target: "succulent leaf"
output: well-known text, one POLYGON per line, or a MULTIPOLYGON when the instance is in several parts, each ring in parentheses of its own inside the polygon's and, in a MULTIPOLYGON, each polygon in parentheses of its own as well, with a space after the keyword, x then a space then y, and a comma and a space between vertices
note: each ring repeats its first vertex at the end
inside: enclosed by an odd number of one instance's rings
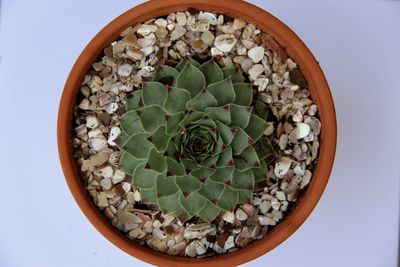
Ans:
POLYGON ((195 216, 205 221, 213 221, 223 210, 233 210, 237 204, 248 202, 251 198, 255 186, 265 181, 267 170, 267 162, 272 156, 271 142, 262 135, 267 125, 265 119, 268 113, 267 107, 253 101, 252 85, 245 83, 242 75, 238 69, 221 69, 215 61, 208 61, 201 65, 189 58, 181 61, 175 68, 164 66, 157 71, 150 82, 144 82, 141 90, 135 91, 125 105, 125 112, 121 117, 122 132, 115 141, 121 151, 120 162, 121 169, 132 177, 132 185, 139 189, 143 202, 147 204, 156 205, 163 213, 174 213, 180 220, 185 221, 195 216))

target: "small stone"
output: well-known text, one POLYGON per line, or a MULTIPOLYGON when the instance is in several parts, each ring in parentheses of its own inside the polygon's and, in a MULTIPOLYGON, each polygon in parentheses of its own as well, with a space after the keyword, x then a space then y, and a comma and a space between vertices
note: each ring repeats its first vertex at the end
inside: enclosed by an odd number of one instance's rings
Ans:
POLYGON ((215 14, 207 12, 200 11, 199 16, 198 14, 198 19, 201 20, 206 20, 208 21, 210 25, 216 25, 217 23, 217 18, 215 14))
POLYGON ((137 40, 137 44, 142 48, 148 47, 154 45, 156 38, 154 33, 152 33, 149 35, 144 37, 137 40))
POLYGON ((263 133, 264 135, 269 136, 274 132, 274 126, 272 122, 267 122, 267 126, 263 133))
POLYGON ((187 245, 187 247, 185 249, 185 254, 190 257, 196 257, 197 255, 196 250, 196 246, 195 242, 197 241, 194 241, 187 245))
POLYGON ((310 126, 308 124, 299 122, 301 123, 297 123, 296 130, 296 138, 299 139, 306 137, 309 134, 310 130, 310 126))
POLYGON ((252 60, 248 59, 250 58, 246 58, 244 59, 240 62, 240 63, 242 70, 246 73, 248 73, 251 67, 253 67, 254 64, 253 64, 252 60))
POLYGON ((247 213, 242 210, 243 209, 238 208, 235 213, 235 217, 240 221, 244 221, 247 220, 248 217, 247 213))
POLYGON ((248 54, 249 58, 254 62, 252 63, 258 63, 263 59, 264 53, 264 48, 259 46, 255 46, 257 47, 254 47, 249 50, 248 49, 248 54))
POLYGON ((235 214, 232 212, 228 211, 224 213, 222 219, 223 217, 223 220, 229 223, 233 224, 233 223, 235 219, 235 214))
POLYGON ((99 123, 97 118, 93 116, 87 116, 86 119, 86 127, 90 129, 94 129, 98 127, 99 123))
POLYGON ((109 126, 111 120, 111 116, 107 113, 106 112, 102 112, 97 115, 98 120, 105 126, 109 126))
POLYGON ((157 18, 154 22, 154 24, 158 27, 165 28, 167 27, 167 23, 168 23, 166 19, 160 18, 158 20, 157 18))
POLYGON ((237 30, 241 30, 242 29, 246 26, 246 22, 242 20, 235 18, 232 25, 233 29, 237 30))
POLYGON ((208 47, 208 45, 201 40, 195 40, 194 42, 193 40, 192 46, 196 53, 203 53, 208 47))
POLYGON ((276 194, 276 198, 281 201, 285 201, 286 200, 286 196, 284 192, 282 191, 277 191, 276 194))
POLYGON ((279 147, 282 151, 285 150, 288 143, 288 138, 287 134, 282 134, 279 139, 279 147))
POLYGON ((117 72, 119 76, 124 77, 128 77, 131 73, 133 69, 132 65, 128 64, 124 64, 120 66, 118 66, 118 72, 117 72))
POLYGON ((254 216, 255 214, 255 210, 254 206, 248 203, 246 203, 241 206, 243 207, 241 207, 244 212, 249 216, 254 216))
POLYGON ((300 185, 300 189, 302 189, 308 185, 311 179, 312 175, 312 173, 308 170, 306 170, 304 175, 301 181, 300 185))
POLYGON ((167 254, 175 256, 179 255, 185 250, 186 246, 186 242, 184 240, 176 244, 170 248, 168 249, 167 254))
POLYGON ((301 88, 303 88, 307 86, 307 83, 301 71, 297 68, 290 70, 290 81, 295 84, 299 86, 301 88))
POLYGON ((190 24, 192 31, 197 32, 204 32, 209 30, 209 26, 210 24, 208 20, 204 19, 201 19, 197 21, 193 24, 190 24))
POLYGON ((134 194, 133 192, 128 192, 127 197, 126 195, 128 203, 134 204, 135 203, 135 199, 134 194))
POLYGON ((159 27, 155 33, 158 38, 163 39, 169 34, 167 33, 169 33, 167 29, 163 27, 159 27))
POLYGON ((109 205, 108 201, 107 200, 107 196, 105 192, 99 192, 97 196, 97 206, 101 208, 104 207, 108 207, 109 205))
POLYGON ((182 26, 186 25, 186 14, 183 12, 177 12, 176 15, 176 20, 178 24, 178 25, 182 26))
POLYGON ((264 72, 264 68, 262 64, 256 64, 250 68, 249 71, 248 70, 250 76, 253 81, 256 80, 257 80, 258 76, 264 72))
POLYGON ((144 57, 144 53, 140 50, 136 48, 130 47, 131 48, 127 49, 126 53, 131 59, 136 60, 140 60, 144 57))
POLYGON ((139 228, 136 228, 134 229, 130 231, 129 230, 128 237, 131 239, 142 239, 145 235, 146 234, 143 230, 139 228))
POLYGON ((176 217, 172 214, 167 214, 164 218, 164 220, 162 224, 163 227, 167 227, 166 226, 171 224, 175 219, 176 217))
POLYGON ((166 238, 167 236, 163 231, 158 228, 154 228, 152 234, 155 238, 162 240, 166 238))
POLYGON ((126 175, 123 171, 118 169, 119 170, 116 170, 111 179, 112 179, 113 184, 116 184, 122 182, 124 180, 126 175))
POLYGON ((143 227, 143 230, 147 233, 151 233, 153 230, 152 221, 146 221, 143 227))
POLYGON ((85 110, 89 110, 91 107, 90 101, 86 98, 84 98, 79 105, 79 108, 85 110))
POLYGON ((282 157, 280 161, 275 164, 274 172, 277 177, 279 178, 283 178, 283 176, 287 173, 290 168, 292 161, 291 159, 286 157, 282 157))
POLYGON ((178 39, 183 36, 186 32, 186 30, 183 26, 179 25, 176 25, 174 30, 172 31, 170 39, 172 41, 174 41, 178 39))
POLYGON ((143 48, 140 49, 143 53, 145 57, 153 53, 154 51, 154 46, 151 46, 143 48))
POLYGON ((205 43, 210 46, 213 44, 215 38, 214 34, 210 31, 207 31, 203 32, 201 36, 201 40, 205 43))
POLYGON ((292 119, 293 119, 294 122, 301 122, 303 120, 303 116, 301 111, 300 110, 298 111, 294 114, 292 119))
POLYGON ((307 112, 310 116, 314 116, 316 114, 317 110, 317 105, 314 104, 312 105, 308 108, 307 112))
POLYGON ((143 36, 146 36, 153 32, 155 32, 157 30, 157 26, 153 25, 149 25, 143 24, 137 29, 137 33, 143 36))
POLYGON ((105 178, 110 178, 112 177, 114 172, 111 166, 107 166, 99 170, 101 176, 105 178))
POLYGON ((267 87, 269 83, 269 79, 267 78, 259 78, 254 81, 254 85, 258 86, 258 91, 261 92, 265 91, 265 90, 267 87))
POLYGON ((118 145, 114 142, 121 132, 121 129, 118 127, 115 126, 111 128, 109 135, 108 141, 107 141, 110 146, 114 146, 118 145))
POLYGON ((216 37, 214 43, 215 47, 219 49, 220 51, 225 52, 230 52, 235 45, 237 41, 236 37, 234 35, 230 34, 223 34, 216 37))
POLYGON ((123 191, 124 189, 125 194, 129 192, 131 188, 131 184, 128 182, 124 182, 122 183, 121 183, 123 191))
POLYGON ((195 241, 195 247, 197 256, 198 255, 202 255, 206 253, 206 249, 204 245, 200 242, 199 241, 195 241))
POLYGON ((138 190, 134 190, 134 195, 136 203, 137 202, 141 201, 141 196, 139 191, 138 190))
POLYGON ((101 180, 100 183, 101 187, 105 190, 110 190, 112 186, 111 180, 109 178, 105 178, 101 180))
MULTIPOLYGON (((119 151, 115 151, 110 154, 108 159, 109 163, 113 165, 113 166, 117 166, 117 165, 119 162, 120 153, 119 151)), ((106 158, 104 162, 108 160, 106 158)))
POLYGON ((222 51, 221 51, 217 48, 216 47, 212 47, 211 49, 211 53, 212 57, 221 56, 223 56, 224 55, 222 51))
POLYGON ((260 225, 265 226, 265 225, 269 225, 273 226, 276 225, 276 222, 272 219, 266 216, 259 216, 259 221, 260 225))
POLYGON ((271 204, 270 201, 261 201, 263 202, 259 205, 260 211, 262 214, 266 214, 269 210, 271 208, 271 204))
POLYGON ((109 114, 111 114, 117 111, 119 106, 118 105, 118 104, 114 102, 109 104, 108 104, 105 109, 105 111, 109 114))
POLYGON ((99 152, 100 151, 107 147, 107 140, 106 140, 102 138, 96 138, 92 140, 91 143, 92 148, 99 152))
POLYGON ((274 199, 272 200, 271 201, 271 207, 275 210, 279 210, 281 204, 278 200, 274 199))
POLYGON ((132 225, 133 224, 139 224, 143 223, 143 220, 134 214, 123 210, 122 209, 118 209, 117 213, 117 217, 119 221, 123 224, 127 225, 128 224, 132 225))
POLYGON ((235 237, 231 235, 231 236, 228 237, 224 245, 224 249, 227 250, 234 247, 235 245, 234 238, 235 237))

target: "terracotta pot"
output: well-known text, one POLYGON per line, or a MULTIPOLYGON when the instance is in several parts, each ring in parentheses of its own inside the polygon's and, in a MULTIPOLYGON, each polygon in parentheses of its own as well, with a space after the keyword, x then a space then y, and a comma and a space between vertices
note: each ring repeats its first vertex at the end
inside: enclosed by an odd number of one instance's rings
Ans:
POLYGON ((96 227, 98 231, 114 244, 129 254, 139 259, 158 266, 235 266, 259 257, 276 247, 294 233, 310 214, 319 200, 328 181, 335 155, 337 129, 334 106, 327 82, 318 63, 306 46, 289 28, 272 15, 257 7, 243 1, 233 0, 153 0, 129 10, 114 20, 96 35, 83 51, 74 65, 65 85, 60 104, 58 118, 58 148, 63 171, 70 189, 77 203, 91 223, 96 227), (73 113, 73 109, 82 79, 104 48, 119 37, 120 32, 128 26, 156 17, 166 15, 173 12, 185 10, 191 8, 227 14, 255 24, 260 30, 269 34, 285 47, 289 56, 295 60, 306 77, 313 100, 317 103, 322 124, 322 130, 320 138, 320 151, 313 177, 307 190, 289 215, 263 239, 233 253, 224 254, 214 258, 196 259, 169 256, 138 245, 127 239, 123 233, 114 228, 99 210, 83 187, 73 155, 73 150, 71 145, 73 113))

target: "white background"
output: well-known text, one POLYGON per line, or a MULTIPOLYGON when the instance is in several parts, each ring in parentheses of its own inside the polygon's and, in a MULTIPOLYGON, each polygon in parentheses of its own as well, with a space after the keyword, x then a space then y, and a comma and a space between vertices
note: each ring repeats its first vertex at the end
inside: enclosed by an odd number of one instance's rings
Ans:
MULTIPOLYGON (((338 144, 335 164, 328 187, 314 212, 298 231, 276 249, 245 266, 333 266, 383 266, 393 267, 397 265, 399 213, 400 134, 399 121, 400 81, 400 1, 368 0, 362 1, 271 1, 251 1, 275 15, 300 35, 319 61, 329 82, 336 104, 338 124, 338 144)), ((65 80, 74 62, 83 48, 100 29, 118 15, 142 1, 124 0, 115 1, 103 0, 80 1, 62 0, 6 0, 2 2, 0 33, 0 267, 129 266, 149 266, 122 252, 99 234, 83 215, 75 203, 67 187, 59 164, 56 143, 56 121, 58 105, 65 80)))

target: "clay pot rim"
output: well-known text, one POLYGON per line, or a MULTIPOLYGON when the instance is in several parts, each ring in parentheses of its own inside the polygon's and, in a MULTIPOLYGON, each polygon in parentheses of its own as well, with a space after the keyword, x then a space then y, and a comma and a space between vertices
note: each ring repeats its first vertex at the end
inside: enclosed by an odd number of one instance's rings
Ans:
POLYGON ((176 0, 153 0, 132 8, 115 19, 99 32, 84 49, 74 65, 65 84, 59 108, 57 128, 57 133, 59 156, 66 181, 75 200, 82 211, 99 232, 115 245, 129 254, 139 259, 158 266, 220 266, 214 264, 223 264, 227 266, 239 265, 254 259, 268 252, 280 244, 296 231, 311 213, 319 200, 328 181, 333 164, 335 155, 337 132, 335 110, 329 87, 319 64, 299 37, 284 24, 269 13, 249 3, 238 0, 188 0, 184 1, 176 0), (223 254, 213 258, 193 259, 186 257, 170 256, 136 244, 128 239, 125 235, 115 228, 111 224, 97 208, 84 188, 81 181, 73 155, 71 142, 72 130, 73 108, 81 81, 93 62, 107 45, 118 38, 120 32, 128 26, 156 17, 189 8, 227 14, 255 24, 260 30, 269 34, 285 47, 289 56, 295 60, 306 77, 313 100, 317 103, 322 124, 319 155, 310 185, 291 213, 271 231, 267 237, 235 252, 223 254))

